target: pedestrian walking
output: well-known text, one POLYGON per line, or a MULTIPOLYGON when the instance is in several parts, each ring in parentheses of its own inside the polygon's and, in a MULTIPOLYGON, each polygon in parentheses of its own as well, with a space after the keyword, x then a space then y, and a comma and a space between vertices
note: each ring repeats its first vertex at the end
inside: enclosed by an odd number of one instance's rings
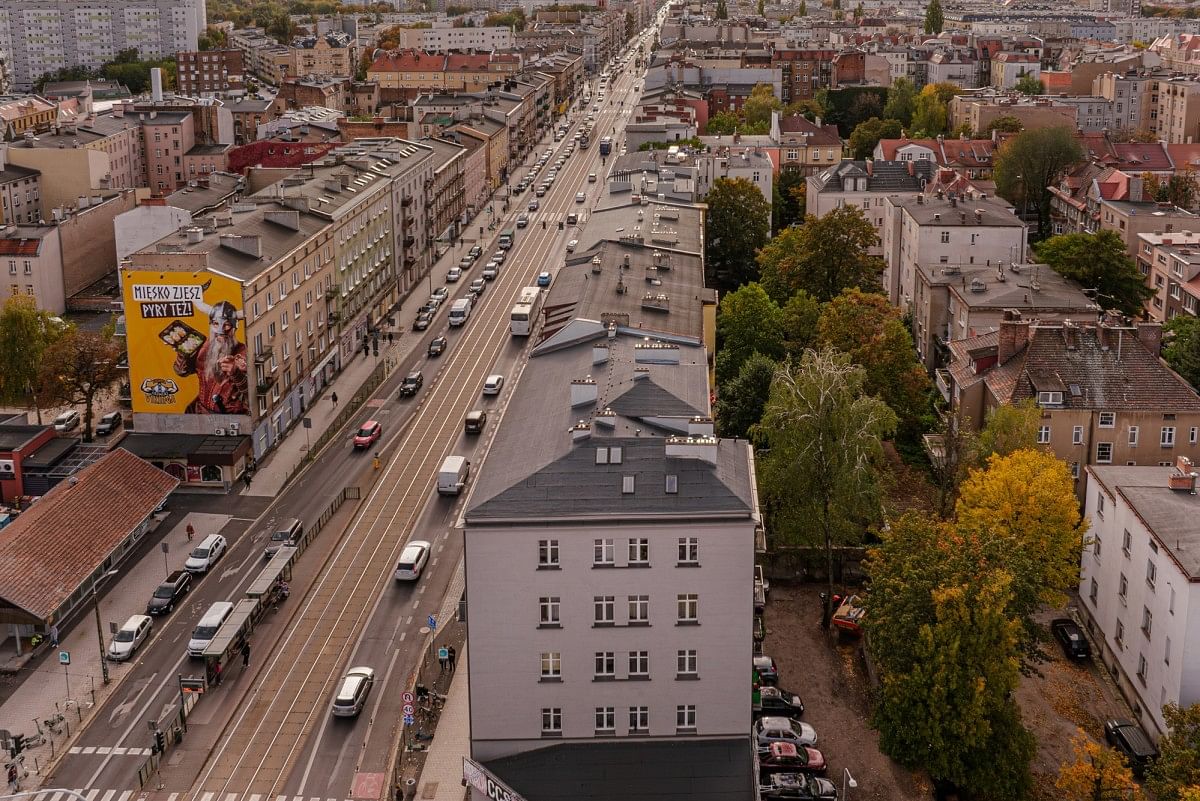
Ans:
POLYGON ((241 653, 243 660, 243 667, 247 667, 249 663, 251 650, 248 641, 242 645, 241 653))
POLYGON ((222 679, 222 670, 220 662, 216 662, 214 669, 214 682, 215 686, 220 686, 222 679))
POLYGON ((49 636, 52 646, 58 647, 59 643, 59 633, 57 625, 51 625, 49 632, 49 636))
POLYGON ((445 673, 448 667, 448 663, 449 659, 448 654, 448 649, 444 647, 439 647, 437 654, 441 673, 445 673))
POLYGON ((338 401, 338 397, 336 392, 333 392, 331 396, 332 403, 336 408, 338 401))
POLYGON ((193 542, 195 531, 193 525, 189 522, 186 527, 186 535, 189 542, 193 542))
POLYGON ((456 651, 455 647, 451 645, 448 649, 448 663, 449 669, 452 673, 454 671, 456 663, 456 651))
POLYGON ((251 474, 248 470, 243 473, 244 486, 248 489, 251 487, 251 474))

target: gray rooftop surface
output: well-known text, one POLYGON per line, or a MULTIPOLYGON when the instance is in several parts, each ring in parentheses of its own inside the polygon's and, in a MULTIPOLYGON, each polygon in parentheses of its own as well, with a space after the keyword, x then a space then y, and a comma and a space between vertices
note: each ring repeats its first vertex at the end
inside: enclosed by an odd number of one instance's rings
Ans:
POLYGON ((1191 580, 1200 579, 1200 528, 1196 524, 1200 511, 1200 495, 1168 489, 1168 479, 1175 468, 1162 466, 1093 466, 1088 468, 1106 488, 1123 496, 1151 531, 1158 542, 1191 580))

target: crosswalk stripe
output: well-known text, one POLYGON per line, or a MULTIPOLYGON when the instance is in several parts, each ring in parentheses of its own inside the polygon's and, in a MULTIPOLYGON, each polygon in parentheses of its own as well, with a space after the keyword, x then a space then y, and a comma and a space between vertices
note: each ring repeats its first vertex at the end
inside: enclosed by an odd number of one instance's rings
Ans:
POLYGON ((50 801, 59 801, 59 800, 64 794, 61 792, 55 792, 50 801))
POLYGON ((179 793, 170 793, 168 797, 167 801, 176 801, 179 795, 179 793))
POLYGON ((118 801, 129 801, 129 799, 134 793, 134 791, 126 790, 120 794, 118 801))
POLYGON ((125 747, 121 747, 112 747, 109 752, 114 755, 122 755, 128 752, 133 752, 141 749, 130 749, 125 747))
POLYGON ((107 790, 104 794, 101 801, 111 801, 112 797, 116 794, 117 790, 107 790))
POLYGON ((227 793, 225 797, 225 801, 238 801, 238 793, 227 793))
POLYGON ((95 753, 99 755, 106 755, 113 752, 112 748, 107 746, 103 746, 95 748, 95 753))
POLYGON ((83 747, 82 754, 89 755, 95 753, 97 747, 93 746, 83 747))
POLYGON ((253 794, 249 797, 249 801, 261 801, 262 796, 259 794, 253 794))
POLYGON ((211 792, 205 792, 202 796, 201 801, 212 801, 213 797, 214 797, 215 793, 211 792))
POLYGON ((99 794, 99 789, 91 789, 86 792, 86 796, 89 801, 94 801, 99 794))

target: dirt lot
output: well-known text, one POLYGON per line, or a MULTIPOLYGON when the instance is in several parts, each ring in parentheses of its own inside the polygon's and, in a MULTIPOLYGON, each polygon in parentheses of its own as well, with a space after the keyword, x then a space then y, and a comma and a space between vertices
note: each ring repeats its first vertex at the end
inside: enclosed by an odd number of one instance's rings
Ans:
POLYGON ((776 659, 781 675, 780 686, 801 696, 807 708, 803 719, 817 730, 820 748, 829 763, 829 778, 841 788, 844 768, 858 781, 858 788, 847 793, 850 801, 897 801, 932 798, 932 792, 924 777, 916 776, 893 762, 878 751, 878 735, 868 724, 869 713, 865 670, 856 644, 839 644, 833 635, 826 635, 819 625, 820 607, 817 587, 812 585, 772 586, 765 615, 767 630, 764 652, 776 659))

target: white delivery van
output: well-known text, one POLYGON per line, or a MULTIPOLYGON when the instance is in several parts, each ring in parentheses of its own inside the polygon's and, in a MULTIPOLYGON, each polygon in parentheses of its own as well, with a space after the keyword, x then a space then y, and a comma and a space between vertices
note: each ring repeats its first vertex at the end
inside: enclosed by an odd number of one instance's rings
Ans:
POLYGON ((450 309, 448 316, 448 321, 450 326, 460 326, 464 324, 469 317, 471 310, 471 301, 465 297, 454 301, 450 309))
POLYGON ((470 473, 470 463, 464 456, 452 455, 445 458, 438 473, 437 482, 437 490, 440 495, 459 495, 464 488, 470 473))
POLYGON ((234 609, 234 604, 230 602, 217 602, 211 605, 194 630, 187 647, 188 655, 195 658, 201 658, 205 650, 216 634, 220 627, 232 613, 234 609))

